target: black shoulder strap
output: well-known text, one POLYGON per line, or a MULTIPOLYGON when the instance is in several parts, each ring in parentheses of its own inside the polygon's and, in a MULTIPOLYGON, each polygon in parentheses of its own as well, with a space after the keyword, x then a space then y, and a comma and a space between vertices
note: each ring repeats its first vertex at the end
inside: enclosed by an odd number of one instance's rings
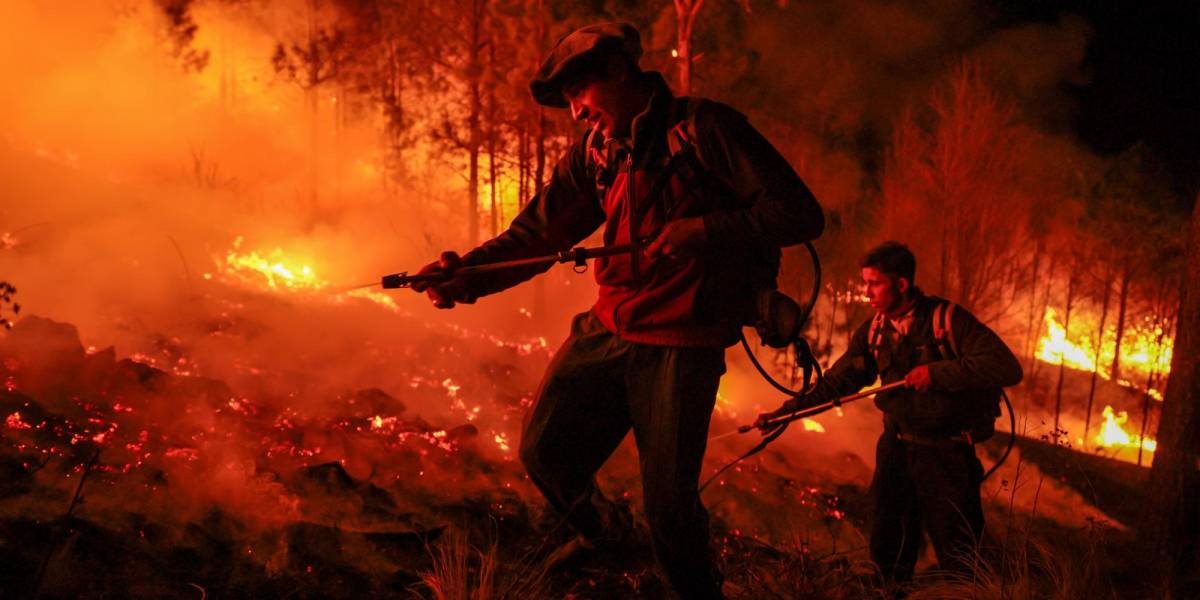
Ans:
POLYGON ((871 324, 868 331, 868 347, 872 354, 874 359, 878 361, 880 343, 883 335, 884 327, 883 328, 885 318, 882 312, 878 312, 872 320, 871 324))
POLYGON ((953 302, 942 300, 935 307, 931 316, 931 323, 935 340, 941 352, 946 359, 953 359, 958 357, 958 351, 952 325, 953 314, 956 306, 953 302))

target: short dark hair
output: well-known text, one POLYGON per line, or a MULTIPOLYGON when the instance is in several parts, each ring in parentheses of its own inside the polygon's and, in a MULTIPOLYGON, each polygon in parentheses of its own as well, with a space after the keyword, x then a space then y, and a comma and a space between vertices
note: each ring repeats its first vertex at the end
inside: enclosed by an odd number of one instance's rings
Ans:
POLYGON ((907 246, 897 241, 887 241, 872 249, 864 256, 860 263, 861 268, 874 268, 894 279, 901 278, 907 279, 910 285, 915 284, 916 258, 907 246))

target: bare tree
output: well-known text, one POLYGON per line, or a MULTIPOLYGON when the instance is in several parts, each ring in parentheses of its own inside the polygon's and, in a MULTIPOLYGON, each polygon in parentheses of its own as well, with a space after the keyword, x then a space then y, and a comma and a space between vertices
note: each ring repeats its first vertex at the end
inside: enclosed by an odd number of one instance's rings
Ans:
POLYGON ((1116 338, 1110 373, 1112 380, 1122 379, 1121 357, 1134 289, 1141 283, 1140 279, 1157 280, 1157 250, 1144 242, 1169 228, 1170 223, 1164 222, 1164 215, 1169 215, 1172 195, 1164 186, 1156 172, 1157 164, 1147 147, 1139 144, 1126 151, 1113 162, 1105 174, 1098 193, 1101 197, 1099 209, 1103 216, 1099 229, 1108 239, 1114 251, 1113 262, 1117 274, 1116 338))
POLYGON ((676 38, 675 57, 678 62, 678 91, 680 95, 690 95, 692 87, 693 45, 693 32, 696 19, 704 3, 704 0, 673 0, 676 18, 676 38))
POLYGON ((1083 449, 1086 450, 1090 433, 1091 417, 1093 412, 1095 395, 1099 375, 1100 359, 1101 350, 1104 344, 1105 328, 1112 296, 1112 284, 1108 267, 1111 250, 1106 244, 1100 243, 1095 246, 1093 255, 1099 258, 1096 263, 1104 266, 1103 272, 1098 275, 1096 284, 1100 289, 1101 303, 1100 316, 1095 335, 1096 360, 1092 370, 1085 412, 1085 419, 1083 437, 1083 449))
POLYGON ((435 139, 451 149, 465 154, 467 161, 467 192, 466 196, 467 240, 472 246, 479 243, 480 160, 484 149, 484 86, 487 46, 492 42, 488 26, 491 0, 451 0, 443 2, 423 2, 421 18, 425 25, 412 34, 431 40, 421 58, 435 64, 435 75, 451 100, 441 115, 441 124, 435 131, 435 139))
POLYGON ((1170 378, 1167 384, 1157 437, 1158 445, 1150 476, 1148 502, 1139 531, 1139 553, 1146 558, 1146 566, 1159 572, 1161 579, 1178 598, 1186 595, 1187 577, 1194 577, 1200 566, 1200 467, 1200 387, 1200 277, 1200 201, 1193 208, 1190 237, 1186 252, 1185 272, 1177 319, 1170 378))
MULTIPOLYGON (((1066 262, 1067 274, 1067 287, 1064 312, 1064 330, 1069 336, 1072 311, 1076 302, 1080 278, 1081 255, 1076 248, 1070 248, 1068 252, 1071 258, 1066 262)), ((1065 377, 1066 361, 1060 358, 1055 395, 1054 420, 1054 430, 1060 430, 1060 417, 1062 406, 1062 394, 1065 377)))
POLYGON ((319 94, 322 87, 338 78, 346 59, 347 46, 345 33, 337 23, 326 23, 327 13, 318 0, 309 0, 306 6, 306 30, 303 40, 278 43, 271 59, 275 72, 297 85, 305 94, 309 110, 309 162, 308 166, 309 184, 308 193, 311 213, 310 217, 314 222, 322 218, 318 198, 319 176, 318 170, 319 94))
POLYGON ((390 178, 401 181, 409 176, 404 158, 406 150, 416 142, 413 127, 417 119, 413 105, 418 104, 417 98, 428 90, 432 73, 431 62, 422 59, 422 54, 428 51, 426 41, 408 34, 420 25, 418 5, 402 0, 345 0, 341 9, 354 24, 347 34, 352 52, 347 53, 347 62, 340 73, 343 83, 377 109, 383 121, 381 136, 387 155, 385 163, 390 178))
POLYGON ((978 65, 965 61, 954 70, 946 84, 934 93, 922 110, 911 111, 897 124, 892 147, 882 180, 885 228, 890 236, 908 241, 927 266, 922 281, 937 293, 948 295, 988 321, 1006 311, 1004 289, 1015 275, 1012 265, 1023 265, 1029 255, 1027 245, 1029 216, 1034 202, 1047 202, 1044 183, 1035 194, 1023 163, 1034 135, 1015 121, 1015 109, 988 85, 978 65), (929 232, 920 238, 907 237, 914 231, 929 232))

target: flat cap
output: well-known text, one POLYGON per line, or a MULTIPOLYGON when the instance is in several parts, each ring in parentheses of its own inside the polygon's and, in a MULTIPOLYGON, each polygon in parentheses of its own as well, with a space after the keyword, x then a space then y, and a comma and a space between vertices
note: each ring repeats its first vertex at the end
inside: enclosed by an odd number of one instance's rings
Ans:
POLYGON ((636 64, 642 54, 640 35, 632 24, 617 22, 611 22, 586 26, 561 38, 550 52, 530 83, 530 89, 535 101, 542 105, 561 108, 568 105, 562 93, 562 84, 584 67, 589 66, 593 59, 611 51, 623 54, 636 64))

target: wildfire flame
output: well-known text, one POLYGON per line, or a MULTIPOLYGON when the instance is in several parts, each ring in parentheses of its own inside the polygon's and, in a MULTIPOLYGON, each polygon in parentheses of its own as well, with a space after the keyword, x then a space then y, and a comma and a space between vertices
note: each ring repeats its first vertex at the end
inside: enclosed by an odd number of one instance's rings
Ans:
POLYGON ((327 286, 329 283, 317 277, 310 265, 291 262, 284 258, 282 249, 277 247, 265 256, 256 251, 242 254, 238 252, 244 241, 243 237, 239 236, 233 241, 233 247, 227 253, 225 259, 225 272, 243 280, 251 280, 264 279, 267 286, 271 289, 282 287, 293 289, 301 289, 318 290, 327 286))
MULTIPOLYGON (((1115 348, 1115 328, 1107 328, 1098 352, 1088 334, 1072 339, 1069 333, 1059 321, 1057 312, 1051 307, 1047 307, 1044 316, 1045 330, 1038 342, 1036 356, 1038 360, 1055 365, 1064 364, 1068 367, 1080 370, 1095 372, 1104 379, 1111 380, 1111 366, 1115 348)), ((1162 331, 1162 325, 1147 321, 1128 328, 1123 340, 1120 362, 1124 373, 1137 373, 1147 378, 1153 373, 1169 375, 1173 340, 1162 331)), ((1146 390, 1123 376, 1115 381, 1120 385, 1145 391, 1156 400, 1162 401, 1161 391, 1153 388, 1146 390)), ((1089 323, 1085 323, 1091 332, 1096 328, 1089 323)), ((1081 317, 1072 314, 1072 322, 1081 317)))
POLYGON ((1154 439, 1133 437, 1121 427, 1128 421, 1128 415, 1126 411, 1115 412, 1111 406, 1105 406, 1103 413, 1104 423, 1099 433, 1095 436, 1094 441, 1098 446, 1115 449, 1140 447, 1147 452, 1155 452, 1157 444, 1154 439))
MULTIPOLYGON (((315 269, 305 262, 288 258, 279 246, 264 254, 256 250, 240 252, 245 238, 237 236, 222 262, 217 265, 221 273, 231 280, 247 285, 263 288, 269 291, 318 292, 330 290, 330 283, 318 276, 315 269)), ((348 298, 362 298, 384 307, 394 312, 400 312, 400 308, 391 297, 384 293, 368 289, 357 289, 341 293, 329 292, 329 300, 342 301, 348 298)), ((212 280, 212 275, 205 273, 204 278, 212 280)))
MULTIPOLYGON (((1045 331, 1038 343, 1036 355, 1037 359, 1053 365, 1063 364, 1074 369, 1093 372, 1107 380, 1112 380, 1110 367, 1115 349, 1115 331, 1111 328, 1105 332, 1099 353, 1090 339, 1082 336, 1072 340, 1067 330, 1057 319, 1057 312, 1048 306, 1044 316, 1045 331)), ((1148 377, 1152 373, 1169 374, 1172 340, 1163 333, 1160 325, 1153 325, 1147 322, 1131 328, 1123 340, 1121 366, 1126 373, 1135 372, 1148 377)), ((1112 406, 1105 406, 1102 415, 1104 421, 1100 431, 1092 439, 1097 447, 1117 451, 1128 448, 1141 448, 1146 452, 1154 452, 1157 444, 1155 439, 1132 436, 1121 427, 1129 421, 1127 411, 1115 412, 1112 406)), ((1125 378, 1117 378, 1116 383, 1121 386, 1143 391, 1156 400, 1162 401, 1162 394, 1157 388, 1146 389, 1125 378)), ((1093 332, 1096 326, 1085 322, 1093 332)), ((1072 322, 1078 318, 1073 313, 1072 322)))
POLYGON ((1076 369, 1088 371, 1094 371, 1097 367, 1094 350, 1086 340, 1082 341, 1087 346, 1080 346, 1073 343, 1068 339, 1066 329, 1057 321, 1056 312, 1052 307, 1047 307, 1044 317, 1046 329, 1045 335, 1039 340, 1037 354, 1038 359, 1051 364, 1063 364, 1076 369))

